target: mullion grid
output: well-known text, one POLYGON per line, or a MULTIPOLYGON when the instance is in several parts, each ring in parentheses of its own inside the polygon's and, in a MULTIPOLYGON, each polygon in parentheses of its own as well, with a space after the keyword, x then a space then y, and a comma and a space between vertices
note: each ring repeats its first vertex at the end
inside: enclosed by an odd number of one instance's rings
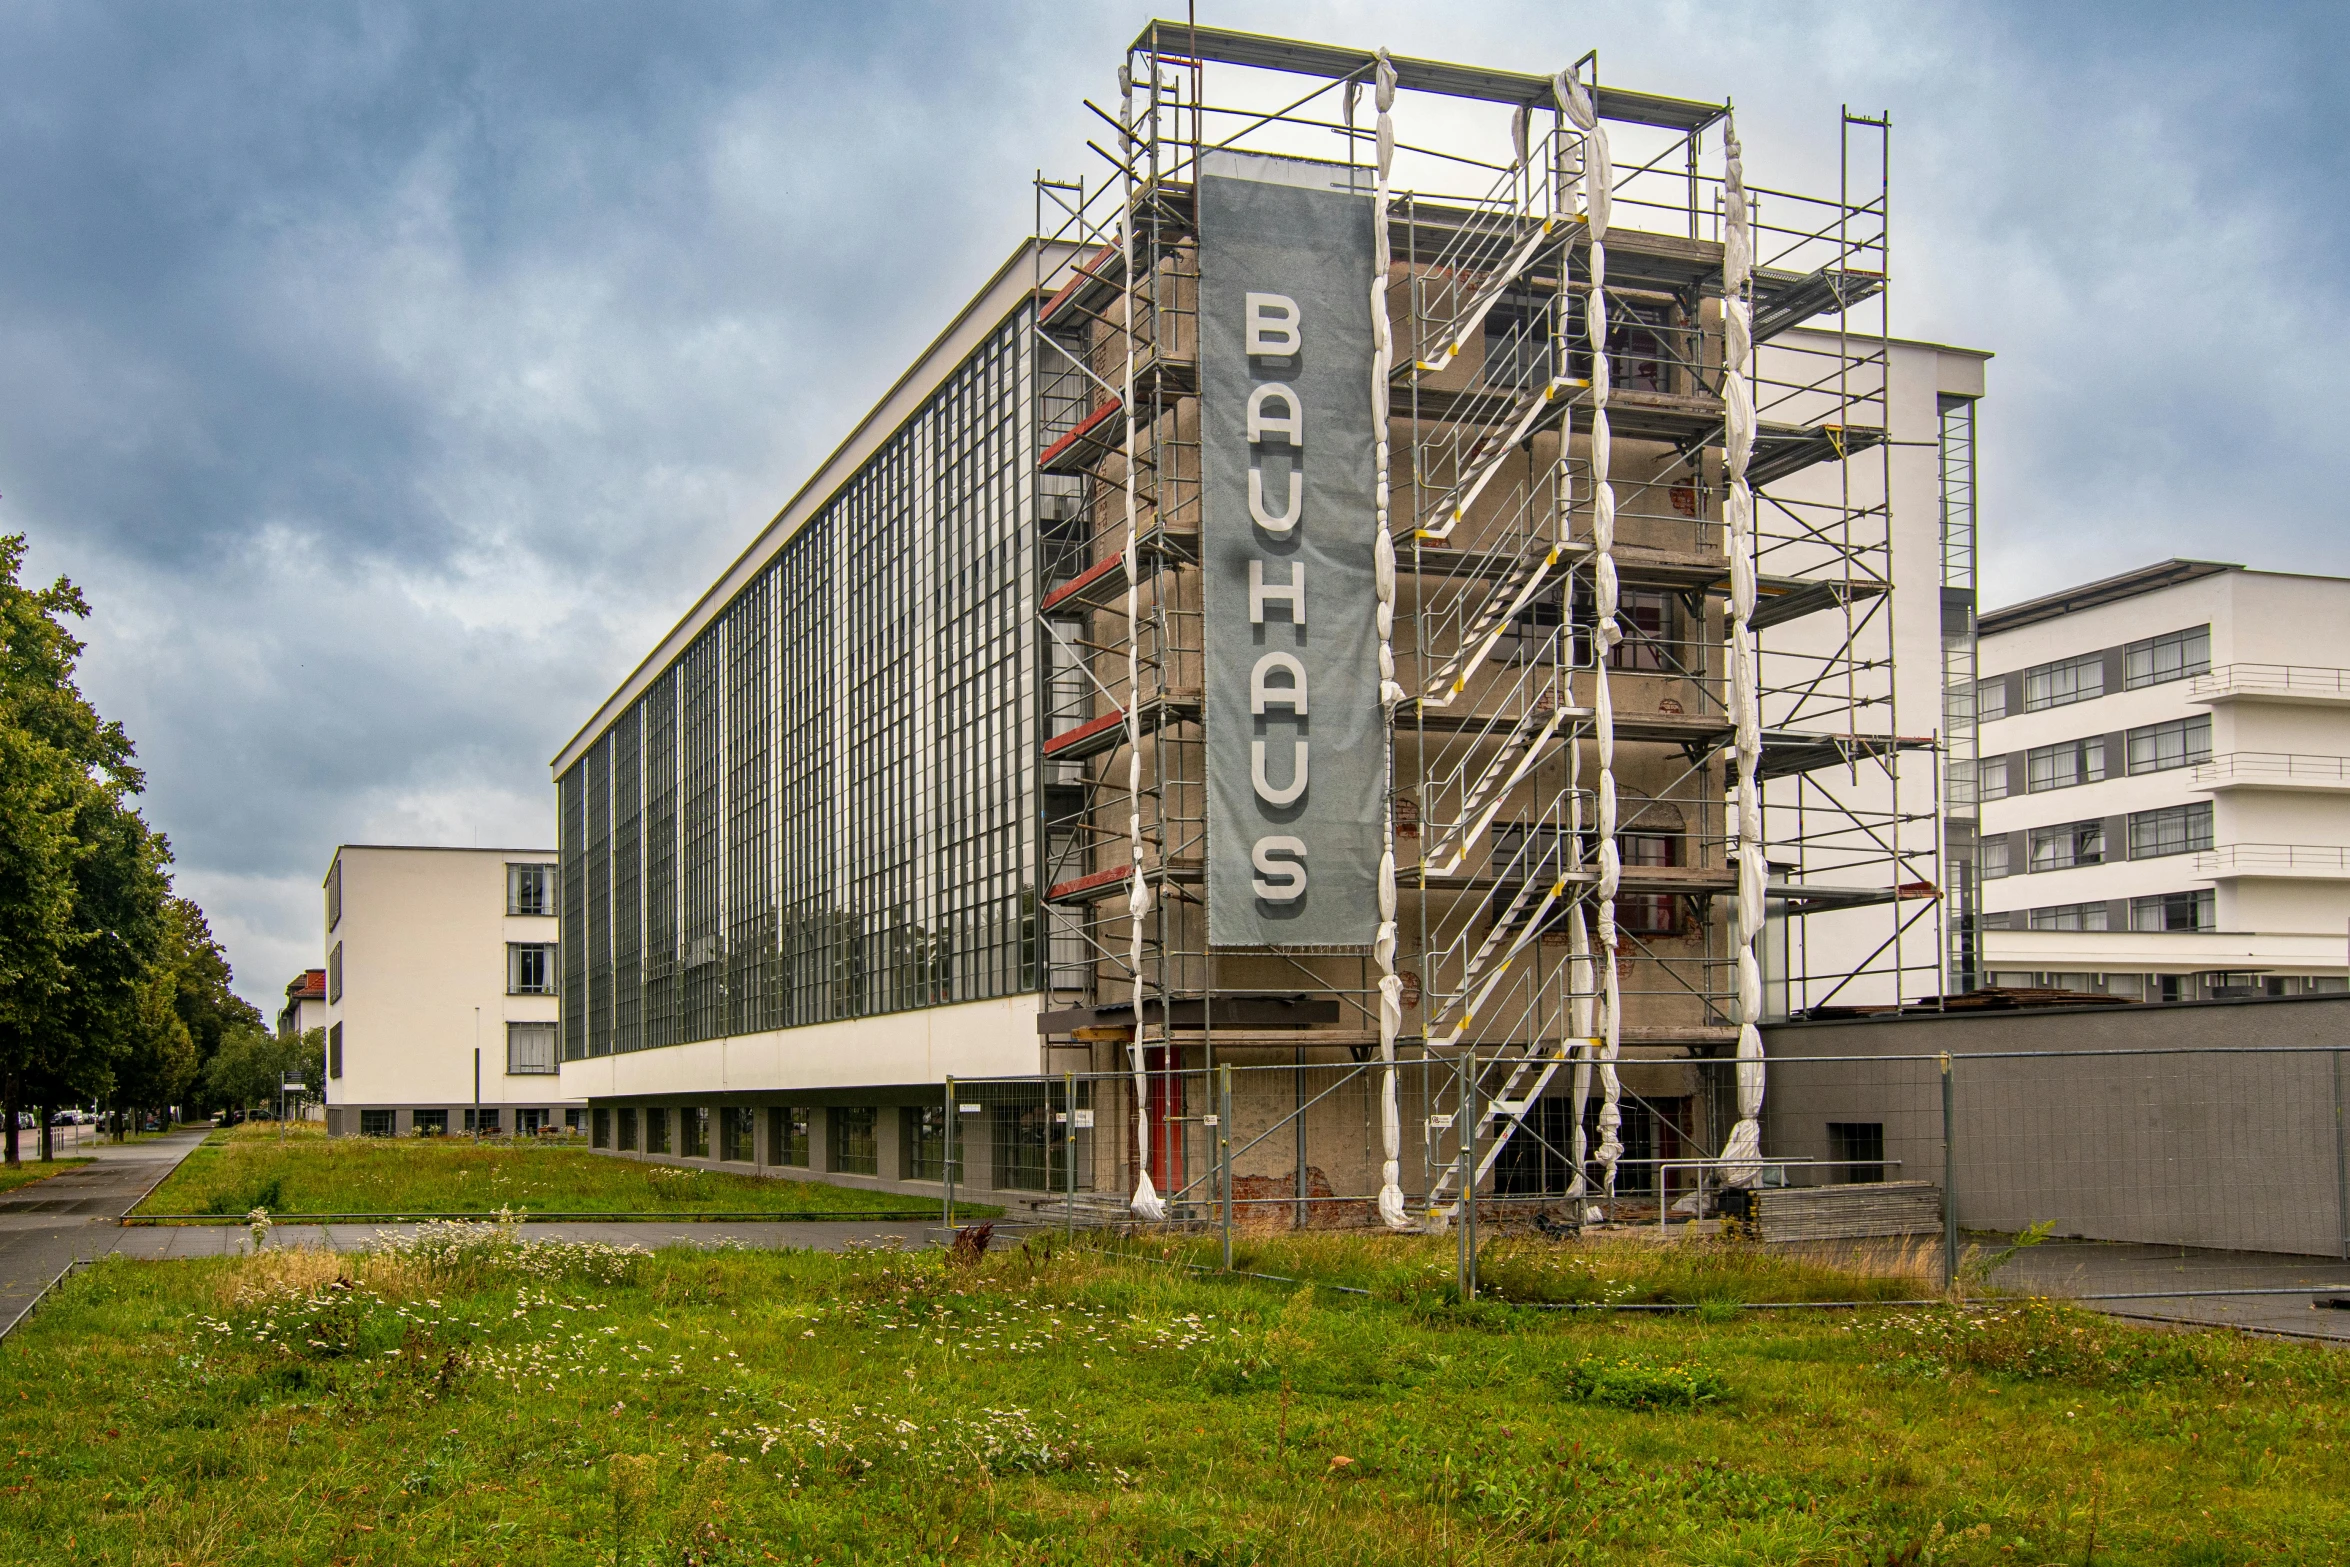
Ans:
POLYGON ((682 657, 679 700, 681 928, 680 932, 681 1042, 718 1037, 723 1031, 721 886, 722 780, 720 761, 722 727, 720 679, 725 622, 721 617, 696 638, 682 657))
POLYGON ((838 811, 833 734, 835 711, 832 516, 829 512, 811 523, 779 560, 775 592, 776 676, 775 892, 782 915, 782 950, 775 1027, 788 1027, 826 1021, 840 1015, 831 1004, 831 977, 841 934, 833 848, 838 811))
POLYGON ((767 675, 773 568, 755 577, 727 609, 725 805, 726 837, 725 918, 729 1004, 725 1033, 746 1033, 772 1027, 770 972, 774 925, 769 853, 772 817, 768 747, 773 695, 767 675))
POLYGON ((585 823, 585 760, 563 774, 558 783, 561 932, 566 936, 557 949, 561 975, 561 1015, 563 1059, 582 1060, 590 1054, 586 997, 586 943, 576 937, 585 929, 584 897, 586 884, 585 823))
POLYGON ((642 974, 643 928, 642 918, 641 813, 643 712, 640 704, 626 711, 614 728, 612 792, 612 1027, 611 1050, 616 1053, 640 1049, 643 999, 642 974))
POLYGON ((678 986, 678 820, 677 675, 673 666, 654 682, 640 703, 643 716, 644 961, 642 1046, 649 1048, 681 1041, 678 986))
POLYGON ((586 913, 588 1032, 593 1054, 610 1054, 613 1036, 612 937, 612 796, 613 736, 609 731, 597 740, 587 756, 586 913))
POLYGON ((850 955, 851 1014, 900 1010, 920 1003, 912 950, 924 939, 915 910, 913 780, 919 751, 914 700, 914 631, 907 590, 914 573, 913 503, 914 439, 894 441, 855 483, 846 520, 846 615, 855 656, 846 669, 853 743, 846 756, 848 783, 849 919, 855 949, 850 955))

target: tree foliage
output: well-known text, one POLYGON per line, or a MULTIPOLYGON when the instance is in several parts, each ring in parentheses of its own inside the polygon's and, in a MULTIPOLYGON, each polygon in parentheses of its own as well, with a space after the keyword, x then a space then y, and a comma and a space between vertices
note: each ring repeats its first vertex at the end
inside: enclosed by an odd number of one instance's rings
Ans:
POLYGON ((130 739, 119 724, 102 718, 75 684, 76 663, 85 647, 67 625, 90 613, 80 590, 62 577, 44 589, 22 584, 25 538, 0 535, 0 1101, 7 1163, 18 1162, 17 1111, 93 1100, 158 1108, 176 1101, 230 1029, 260 1023, 257 1011, 228 992, 230 971, 198 908, 171 895, 169 844, 140 817, 134 802, 145 784, 130 739))

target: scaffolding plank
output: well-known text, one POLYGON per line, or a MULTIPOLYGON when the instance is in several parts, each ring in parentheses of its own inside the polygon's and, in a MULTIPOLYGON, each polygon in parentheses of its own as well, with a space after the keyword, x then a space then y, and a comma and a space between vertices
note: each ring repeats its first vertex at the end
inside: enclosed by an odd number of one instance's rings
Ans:
MULTIPOLYGON (((1049 761, 1074 761, 1113 751, 1125 742, 1125 709, 1114 709, 1044 741, 1043 758, 1049 761)), ((1153 734, 1171 724, 1198 719, 1202 707, 1197 693, 1168 693, 1144 701, 1137 715, 1137 728, 1144 734, 1153 734)))
MULTIPOLYGON (((1165 20, 1152 20, 1136 38, 1130 50, 1337 80, 1356 76, 1368 80, 1376 61, 1376 52, 1165 20)), ((1509 104, 1552 105, 1552 79, 1546 75, 1505 71, 1398 56, 1391 57, 1398 86, 1409 90, 1509 104)), ((1686 131, 1701 130, 1725 116, 1723 105, 1627 91, 1602 85, 1594 103, 1602 119, 1686 131)))
POLYGON ((1758 601, 1748 623, 1757 632, 1853 603, 1882 596, 1890 591, 1890 584, 1865 579, 1856 581, 1765 578, 1758 583, 1758 601))
POLYGON ((1042 472, 1065 475, 1078 474, 1121 447, 1124 439, 1124 424, 1118 418, 1124 407, 1121 397, 1112 396, 1103 401, 1065 435, 1051 445, 1038 460, 1042 472))
POLYGON ((1767 280, 1758 274, 1751 338, 1758 345, 1821 314, 1858 305, 1882 291, 1886 281, 1882 273, 1841 268, 1824 267, 1808 275, 1781 282, 1778 274, 1767 280))

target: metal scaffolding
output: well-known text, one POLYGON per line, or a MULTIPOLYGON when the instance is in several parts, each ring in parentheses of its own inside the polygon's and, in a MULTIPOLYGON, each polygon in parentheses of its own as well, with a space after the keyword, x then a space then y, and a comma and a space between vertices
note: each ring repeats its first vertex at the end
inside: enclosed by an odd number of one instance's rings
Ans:
MULTIPOLYGON (((1718 1152, 1736 1114, 1738 888, 1723 288, 1727 107, 1618 89, 1588 55, 1570 71, 1604 131, 1577 126, 1553 77, 1401 59, 1389 235, 1391 527, 1397 563, 1390 801, 1399 868, 1404 1082, 1413 1205, 1441 1222, 1467 1182, 1609 1207, 1614 1162, 1597 1163, 1608 1007, 1599 921, 1602 752, 1608 757, 1622 1105, 1679 1118, 1678 1143, 1718 1152), (1607 148, 1604 277, 1595 300, 1585 163, 1607 148), (1612 530, 1599 531, 1592 437, 1595 378, 1606 388, 1612 530)), ((1218 1066, 1294 1069, 1297 1201, 1305 1201, 1309 1076, 1366 1064, 1379 1042, 1377 972, 1369 954, 1210 949, 1206 927, 1196 175, 1208 151, 1246 151, 1357 166, 1370 192, 1377 54, 1158 21, 1130 45, 1098 153, 1107 179, 1037 181, 1039 234, 1084 247, 1074 272, 1037 276, 1039 616, 1048 669, 1041 744, 1047 1045, 1054 1072, 1139 1068, 1118 1177, 1197 1205, 1217 1109, 1192 1100, 1218 1066)), ((1844 115, 1843 186, 1831 197, 1749 186, 1754 609, 1767 926, 1759 933, 1768 1011, 1909 1001, 1944 989, 1936 725, 1906 733, 1896 704, 1884 121, 1844 115)))

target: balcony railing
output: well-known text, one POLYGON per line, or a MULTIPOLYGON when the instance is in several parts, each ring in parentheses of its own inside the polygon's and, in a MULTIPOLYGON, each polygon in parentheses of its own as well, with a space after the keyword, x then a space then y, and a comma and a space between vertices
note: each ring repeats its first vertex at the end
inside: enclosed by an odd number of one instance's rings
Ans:
POLYGON ((2279 664, 2239 663, 2219 667, 2192 677, 2191 696, 2202 701, 2244 698, 2315 702, 2350 701, 2350 669, 2279 664))
POLYGON ((2236 843, 2197 853, 2195 874, 2214 877, 2277 876, 2329 878, 2350 876, 2350 846, 2261 843, 2236 843))
POLYGON ((2267 786, 2318 789, 2350 789, 2350 757, 2264 752, 2232 752, 2194 765, 2193 780, 2195 787, 2209 789, 2250 786, 2267 786))

